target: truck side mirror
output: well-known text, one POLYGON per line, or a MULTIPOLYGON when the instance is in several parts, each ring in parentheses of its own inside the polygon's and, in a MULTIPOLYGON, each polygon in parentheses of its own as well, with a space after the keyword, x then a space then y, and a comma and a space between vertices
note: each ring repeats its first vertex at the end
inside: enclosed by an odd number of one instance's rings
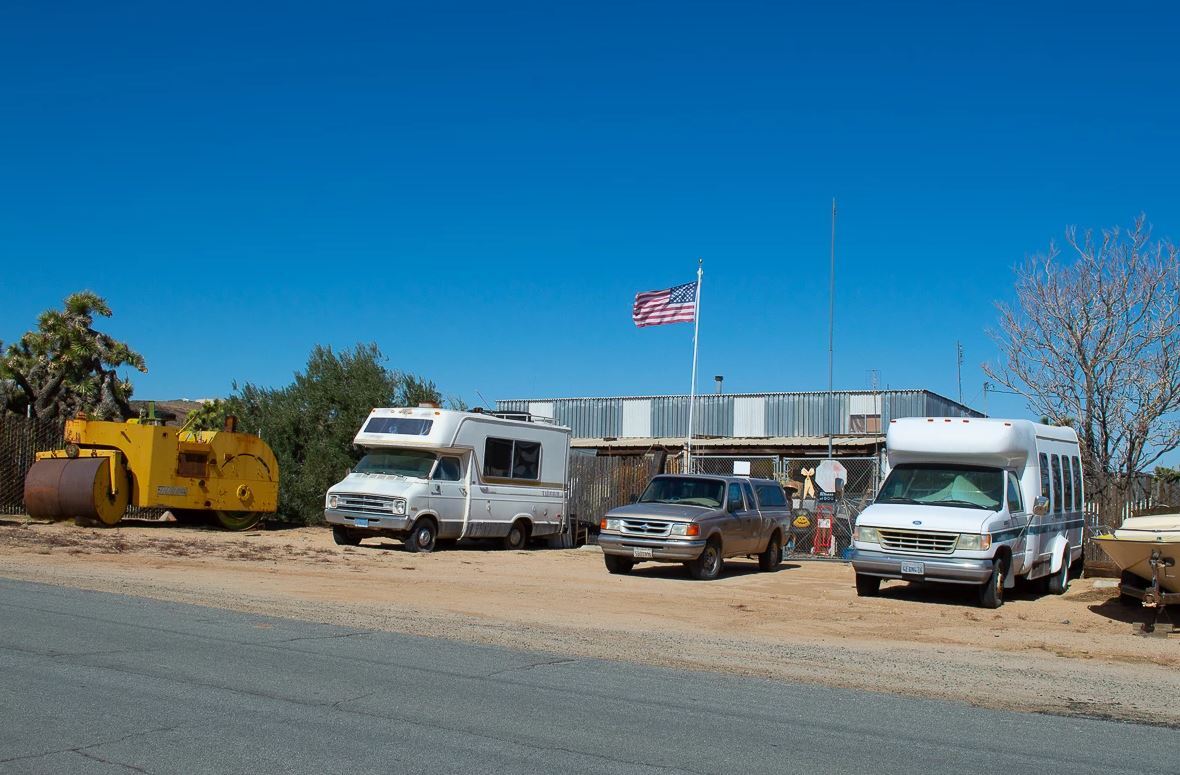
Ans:
POLYGON ((1035 516, 1044 516, 1048 513, 1050 504, 1049 499, 1043 496, 1039 496, 1035 498, 1032 511, 1035 516))

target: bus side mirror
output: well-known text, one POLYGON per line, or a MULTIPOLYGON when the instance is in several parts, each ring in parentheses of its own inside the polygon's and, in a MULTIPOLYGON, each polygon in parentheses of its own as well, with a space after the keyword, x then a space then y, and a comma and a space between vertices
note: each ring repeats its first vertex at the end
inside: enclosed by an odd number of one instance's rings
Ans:
POLYGON ((1049 499, 1043 496, 1039 496, 1035 498, 1032 511, 1033 511, 1034 516, 1044 516, 1048 513, 1050 504, 1049 499))

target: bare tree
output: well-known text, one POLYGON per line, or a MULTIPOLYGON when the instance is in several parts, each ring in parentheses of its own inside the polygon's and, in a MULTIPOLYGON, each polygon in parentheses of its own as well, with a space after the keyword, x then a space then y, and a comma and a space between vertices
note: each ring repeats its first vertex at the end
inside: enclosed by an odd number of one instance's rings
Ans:
POLYGON ((1032 409, 1057 423, 1073 425, 1080 436, 1091 493, 1101 495, 1112 485, 1123 492, 1131 478, 1180 444, 1180 250, 1168 241, 1151 241, 1151 229, 1142 214, 1127 231, 1114 228, 1100 234, 1067 228, 1068 259, 1061 256, 1055 244, 1016 268, 1016 303, 998 302, 999 328, 989 332, 1001 349, 1000 364, 984 364, 987 375, 1028 398, 1032 409))

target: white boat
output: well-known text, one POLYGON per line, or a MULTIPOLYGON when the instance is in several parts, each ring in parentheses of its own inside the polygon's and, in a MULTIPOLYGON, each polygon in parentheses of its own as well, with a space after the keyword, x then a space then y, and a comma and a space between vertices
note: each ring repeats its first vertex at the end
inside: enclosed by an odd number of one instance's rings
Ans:
POLYGON ((1180 567, 1176 566, 1180 558, 1180 513, 1128 518, 1113 534, 1094 537, 1097 543, 1123 571, 1138 577, 1151 584, 1158 570, 1159 588, 1165 592, 1180 593, 1180 567), (1152 561, 1154 555, 1156 562, 1154 568, 1152 561))

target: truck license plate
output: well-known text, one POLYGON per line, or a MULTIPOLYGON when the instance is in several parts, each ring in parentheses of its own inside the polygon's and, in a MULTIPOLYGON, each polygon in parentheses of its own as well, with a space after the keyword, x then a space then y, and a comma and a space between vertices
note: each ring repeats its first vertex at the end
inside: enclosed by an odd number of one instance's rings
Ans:
POLYGON ((366 518, 354 518, 354 525, 357 527, 368 527, 369 520, 366 518))
POLYGON ((653 558, 653 550, 650 548, 641 548, 635 547, 633 550, 633 558, 653 558))
POLYGON ((924 575, 924 563, 920 562, 908 562, 902 561, 900 570, 903 575, 924 575))

